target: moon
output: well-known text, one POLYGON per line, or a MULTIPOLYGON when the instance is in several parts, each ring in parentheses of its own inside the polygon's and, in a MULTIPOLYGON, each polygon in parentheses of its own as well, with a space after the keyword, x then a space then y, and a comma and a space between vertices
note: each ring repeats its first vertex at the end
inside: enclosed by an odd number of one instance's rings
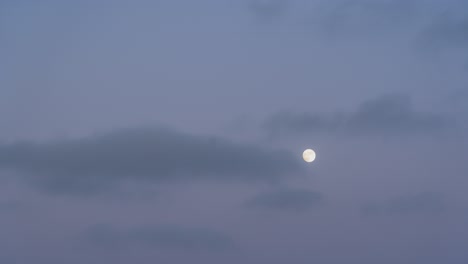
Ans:
POLYGON ((308 162, 309 163, 310 163, 314 161, 316 157, 316 154, 314 150, 310 149, 306 149, 303 153, 303 157, 304 161, 308 162))

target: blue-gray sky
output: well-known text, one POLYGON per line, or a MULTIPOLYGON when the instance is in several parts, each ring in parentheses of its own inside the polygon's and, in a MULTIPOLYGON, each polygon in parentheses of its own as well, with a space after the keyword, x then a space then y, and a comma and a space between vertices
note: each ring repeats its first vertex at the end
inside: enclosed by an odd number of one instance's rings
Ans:
POLYGON ((468 193, 468 150, 467 125, 468 105, 468 3, 456 0, 250 0, 150 1, 146 0, 48 1, 0 1, 0 263, 97 263, 224 263, 423 264, 468 264, 468 193), (302 162, 302 150, 312 147, 318 153, 315 163, 302 162))

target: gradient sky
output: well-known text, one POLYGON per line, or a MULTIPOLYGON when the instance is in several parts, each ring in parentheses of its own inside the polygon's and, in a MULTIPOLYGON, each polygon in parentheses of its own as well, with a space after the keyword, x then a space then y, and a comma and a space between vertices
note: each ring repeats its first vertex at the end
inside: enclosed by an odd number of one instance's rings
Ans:
POLYGON ((0 2, 0 263, 97 264, 151 263, 302 264, 468 264, 468 162, 468 3, 460 0, 197 0, 92 0, 17 0, 0 2), (317 153, 317 160, 309 165, 302 160, 302 150, 312 147, 317 153))

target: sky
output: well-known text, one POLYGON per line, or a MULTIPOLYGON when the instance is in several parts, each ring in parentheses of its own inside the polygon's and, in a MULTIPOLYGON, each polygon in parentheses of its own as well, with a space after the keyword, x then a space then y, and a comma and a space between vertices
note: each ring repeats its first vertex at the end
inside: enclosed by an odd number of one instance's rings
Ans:
POLYGON ((468 3, 460 0, 155 0, 45 0, 0 0, 0 262, 8 264, 46 263, 95 264, 151 263, 340 264, 468 264, 468 193, 468 130, 468 3), (302 151, 312 147, 318 155, 312 164, 302 161, 302 151))

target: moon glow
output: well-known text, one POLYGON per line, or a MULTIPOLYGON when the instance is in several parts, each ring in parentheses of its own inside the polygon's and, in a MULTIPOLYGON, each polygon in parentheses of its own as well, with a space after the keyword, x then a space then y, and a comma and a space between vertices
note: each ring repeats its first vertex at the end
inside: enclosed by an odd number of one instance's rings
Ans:
POLYGON ((308 162, 309 163, 310 163, 314 161, 316 157, 316 152, 311 149, 306 149, 303 153, 303 157, 304 161, 308 162))

